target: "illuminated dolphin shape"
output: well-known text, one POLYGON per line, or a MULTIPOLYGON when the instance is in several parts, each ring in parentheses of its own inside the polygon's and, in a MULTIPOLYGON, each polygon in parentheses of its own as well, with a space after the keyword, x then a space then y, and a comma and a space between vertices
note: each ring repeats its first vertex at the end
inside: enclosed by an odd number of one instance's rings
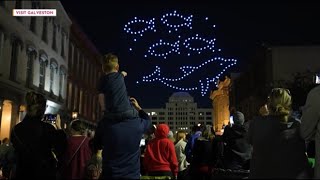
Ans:
MULTIPOLYGON (((163 42, 161 39, 159 42, 152 45, 148 48, 148 54, 153 56, 160 57, 164 57, 162 58, 166 59, 168 55, 174 52, 180 54, 179 49, 179 45, 180 41, 179 40, 172 44, 167 42, 163 42), (167 51, 168 52, 160 53, 156 52, 155 48, 161 48, 161 46, 169 46, 173 48, 167 51)), ((145 57, 149 56, 146 53, 145 57)))
POLYGON ((148 20, 138 19, 136 16, 135 19, 127 23, 124 28, 124 32, 125 30, 128 34, 137 35, 143 36, 143 32, 144 33, 149 30, 156 32, 155 27, 155 18, 151 19, 152 20, 148 20), (133 31, 131 27, 129 27, 135 24, 137 24, 138 23, 144 23, 146 26, 144 28, 137 31, 133 31))
POLYGON ((183 66, 179 68, 183 73, 183 76, 176 78, 171 78, 163 77, 161 74, 161 70, 159 66, 156 66, 156 68, 154 72, 149 75, 143 77, 142 81, 145 82, 153 82, 158 81, 167 86, 177 90, 184 91, 189 91, 200 90, 202 96, 205 96, 209 89, 210 84, 214 82, 216 86, 218 81, 220 77, 227 69, 236 64, 237 60, 233 59, 226 59, 219 57, 215 57, 215 58, 207 60, 207 61, 197 66, 183 66), (199 84, 197 85, 186 87, 180 87, 174 84, 179 81, 184 80, 188 77, 192 76, 192 74, 204 67, 210 65, 208 64, 216 62, 220 63, 220 66, 224 66, 223 67, 222 71, 210 77, 204 78, 199 80, 199 84))

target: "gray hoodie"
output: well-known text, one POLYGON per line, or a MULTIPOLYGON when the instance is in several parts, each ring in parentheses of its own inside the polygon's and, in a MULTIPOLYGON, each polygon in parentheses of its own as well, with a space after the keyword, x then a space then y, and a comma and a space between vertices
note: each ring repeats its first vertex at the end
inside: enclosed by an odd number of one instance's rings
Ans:
POLYGON ((319 179, 320 177, 320 146, 320 86, 317 86, 310 91, 307 98, 305 106, 304 106, 302 115, 301 120, 301 124, 300 131, 301 135, 306 141, 315 140, 315 153, 316 151, 315 158, 314 178, 319 179))

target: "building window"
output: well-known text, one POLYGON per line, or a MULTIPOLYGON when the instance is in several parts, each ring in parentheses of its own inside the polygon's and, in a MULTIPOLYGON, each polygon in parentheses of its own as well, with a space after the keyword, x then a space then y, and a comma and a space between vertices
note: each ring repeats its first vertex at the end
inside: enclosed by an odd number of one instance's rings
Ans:
POLYGON ((57 73, 58 67, 57 63, 53 61, 53 62, 50 63, 50 92, 53 92, 54 82, 55 76, 56 71, 57 73))
POLYGON ((68 85, 67 100, 67 106, 70 111, 71 109, 71 105, 72 91, 72 84, 70 81, 68 85))
POLYGON ((65 48, 64 45, 65 47, 65 42, 66 36, 65 32, 62 32, 61 41, 61 55, 64 59, 65 55, 65 48))
POLYGON ((17 66, 19 50, 19 43, 20 43, 18 39, 15 38, 17 37, 12 36, 12 46, 11 57, 10 74, 10 79, 14 81, 16 81, 17 73, 17 66))
POLYGON ((78 88, 75 84, 74 89, 74 97, 73 95, 74 99, 73 97, 74 103, 73 102, 74 105, 73 109, 79 108, 77 107, 78 103, 78 88))
POLYGON ((63 97, 64 91, 63 93, 63 89, 65 82, 66 72, 64 67, 62 66, 60 66, 59 81, 59 96, 62 97, 63 97))
POLYGON ((57 25, 54 23, 53 24, 53 34, 52 49, 56 51, 57 51, 56 38, 57 25))
POLYGON ((34 33, 36 33, 36 17, 32 16, 31 18, 30 25, 30 30, 34 33))
POLYGON ((48 61, 46 56, 45 55, 41 55, 43 56, 40 56, 40 69, 39 73, 40 71, 39 75, 40 79, 39 77, 39 87, 42 89, 44 89, 45 84, 45 80, 46 68, 48 61))
MULTIPOLYGON (((32 16, 31 18, 30 25, 30 30, 34 33, 36 33, 36 17, 32 16)), ((37 9, 39 7, 39 3, 34 1, 32 1, 31 5, 31 9, 37 9)))
POLYGON ((83 72, 83 62, 84 58, 82 54, 80 52, 79 57, 79 67, 78 71, 79 73, 79 77, 82 79, 84 75, 83 72))
POLYGON ((2 58, 1 57, 2 53, 3 49, 2 51, 3 47, 3 41, 4 37, 3 39, 3 34, 0 28, 0 61, 2 58))
POLYGON ((83 91, 84 90, 80 89, 80 93, 79 102, 79 113, 82 114, 83 110, 82 111, 83 107, 83 91))
POLYGON ((44 17, 43 22, 43 27, 42 36, 42 40, 47 43, 48 43, 48 32, 47 28, 48 24, 48 17, 44 17))
POLYGON ((75 46, 74 50, 73 61, 73 73, 77 74, 77 70, 78 58, 78 50, 75 46))
POLYGON ((34 61, 36 57, 36 52, 34 48, 30 47, 28 47, 27 52, 28 59, 27 60, 27 69, 26 86, 30 88, 33 83, 33 69, 34 61))
MULTIPOLYGON (((22 9, 22 1, 20 0, 16 0, 15 5, 15 9, 22 9)), ((20 21, 22 21, 22 18, 20 16, 16 16, 16 18, 20 21)))
POLYGON ((213 113, 210 112, 206 112, 206 115, 211 115, 213 113))
POLYGON ((73 51, 73 46, 71 42, 70 41, 69 46, 68 50, 69 48, 68 59, 68 65, 69 73, 71 69, 72 71, 72 65, 73 51))

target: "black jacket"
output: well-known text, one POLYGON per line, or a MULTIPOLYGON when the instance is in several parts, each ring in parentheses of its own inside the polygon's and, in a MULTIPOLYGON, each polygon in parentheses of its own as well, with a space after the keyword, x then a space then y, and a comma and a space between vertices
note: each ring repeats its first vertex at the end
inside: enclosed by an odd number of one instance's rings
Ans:
POLYGON ((264 117, 259 117, 252 121, 249 128, 249 141, 253 146, 253 151, 252 160, 250 166, 250 178, 287 178, 289 179, 301 177, 308 178, 309 167, 307 157, 305 153, 306 152, 305 141, 301 138, 299 133, 300 123, 294 119, 289 119, 287 123, 282 123, 278 116, 268 116, 264 117))
POLYGON ((57 167, 57 162, 53 155, 54 152, 58 158, 62 154, 65 149, 66 145, 66 134, 62 131, 58 131, 51 125, 47 123, 40 121, 40 119, 36 119, 26 116, 23 121, 18 124, 12 129, 11 136, 11 141, 15 150, 16 162, 16 178, 25 178, 27 177, 31 179, 54 179, 56 174, 57 167))
POLYGON ((251 158, 252 147, 251 146, 247 141, 247 130, 243 125, 233 124, 235 125, 225 127, 223 135, 223 140, 225 144, 224 155, 224 162, 225 168, 232 169, 248 169, 245 166, 251 158))

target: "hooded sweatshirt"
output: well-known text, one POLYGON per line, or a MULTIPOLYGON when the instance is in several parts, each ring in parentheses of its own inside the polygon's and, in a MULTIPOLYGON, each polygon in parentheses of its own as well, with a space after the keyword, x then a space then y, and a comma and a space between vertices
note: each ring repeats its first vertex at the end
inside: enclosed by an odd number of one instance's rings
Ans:
POLYGON ((151 140, 148 144, 146 148, 146 151, 144 159, 144 165, 147 172, 164 171, 171 171, 175 177, 176 175, 177 177, 178 169, 178 162, 176 156, 175 148, 173 142, 167 138, 169 132, 169 128, 168 125, 164 124, 159 124, 155 132, 155 138, 151 140))

